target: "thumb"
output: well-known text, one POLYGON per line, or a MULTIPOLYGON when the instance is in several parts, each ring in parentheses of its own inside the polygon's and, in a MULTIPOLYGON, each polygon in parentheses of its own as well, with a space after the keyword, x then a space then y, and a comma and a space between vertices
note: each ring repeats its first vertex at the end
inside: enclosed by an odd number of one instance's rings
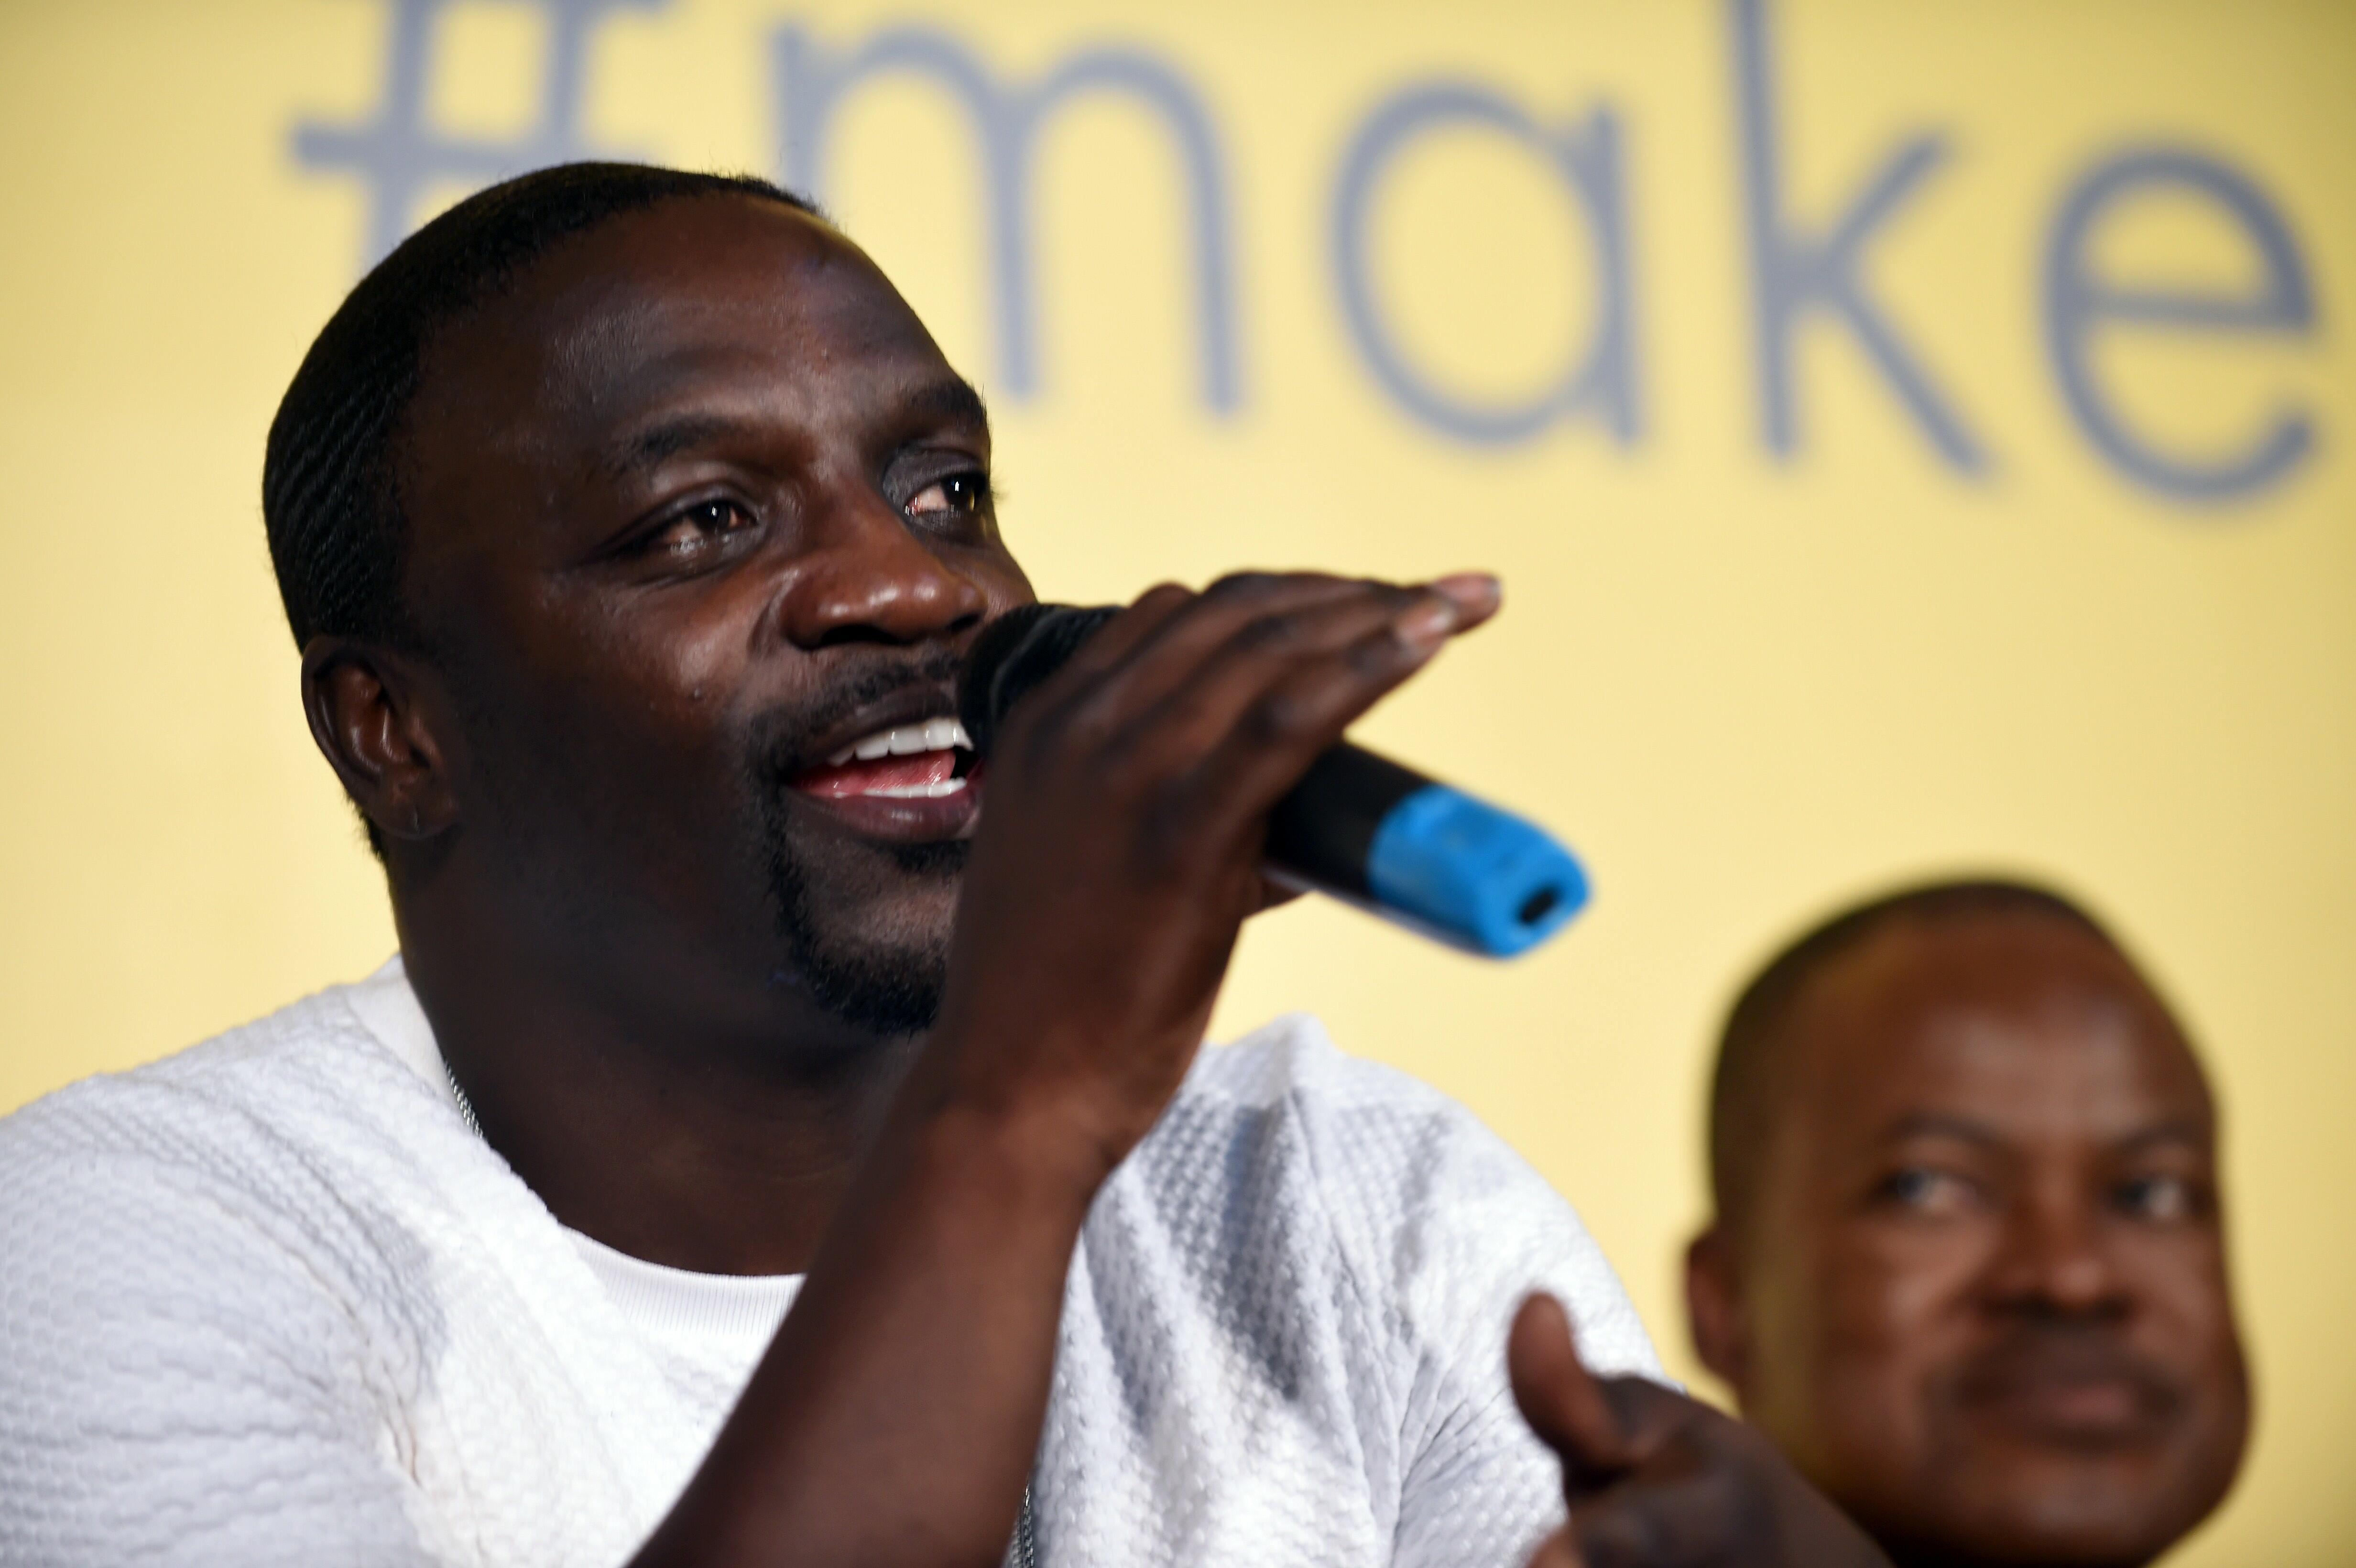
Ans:
POLYGON ((1516 1405, 1536 1434, 1564 1460, 1567 1491, 1585 1490, 1635 1465, 1638 1457, 1603 1390, 1578 1357, 1569 1320, 1560 1303, 1549 1295, 1535 1294, 1524 1300, 1511 1328, 1507 1353, 1509 1376, 1516 1405))

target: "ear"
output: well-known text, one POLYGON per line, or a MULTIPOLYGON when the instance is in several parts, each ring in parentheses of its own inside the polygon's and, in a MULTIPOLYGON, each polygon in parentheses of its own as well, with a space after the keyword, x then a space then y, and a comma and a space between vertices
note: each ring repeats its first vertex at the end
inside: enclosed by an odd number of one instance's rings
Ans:
POLYGON ((1739 1403, 1746 1403, 1749 1387, 1750 1338, 1733 1241, 1720 1220, 1697 1236, 1687 1249, 1686 1259, 1686 1290, 1689 1328, 1697 1359, 1735 1392, 1739 1403))
POLYGON ((415 842, 434 838, 456 825, 457 812, 444 740, 434 719, 422 666, 416 660, 369 641, 323 635, 312 639, 303 651, 302 681, 305 709, 315 741, 363 815, 385 838, 415 842))

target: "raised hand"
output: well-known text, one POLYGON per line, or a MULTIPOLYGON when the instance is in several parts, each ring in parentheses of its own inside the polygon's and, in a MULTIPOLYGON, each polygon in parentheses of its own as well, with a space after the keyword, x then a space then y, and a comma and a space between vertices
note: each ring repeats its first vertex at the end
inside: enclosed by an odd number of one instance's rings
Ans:
POLYGON ((1890 1568, 1889 1560, 1866 1535, 1803 1479, 1778 1450, 1754 1429, 1668 1389, 1639 1378, 1597 1379, 1580 1363, 1564 1309, 1551 1296, 1535 1296, 1523 1304, 1509 1336, 1508 1363, 1515 1401, 1534 1430, 1562 1459, 1569 1524, 1541 1545, 1529 1568, 1890 1568))
POLYGON ((1494 580, 1472 576, 1410 587, 1302 574, 1228 577, 1203 592, 1156 588, 1103 629, 1010 715, 990 758, 982 824, 962 891, 950 978, 929 1062, 954 1075, 942 1091, 966 1103, 1013 1104, 1086 1140, 1085 1155, 1109 1169, 1149 1128, 1177 1087, 1200 1040, 1241 921, 1269 901, 1258 867, 1268 812, 1357 717, 1421 667, 1447 639, 1486 620, 1498 604, 1494 580))

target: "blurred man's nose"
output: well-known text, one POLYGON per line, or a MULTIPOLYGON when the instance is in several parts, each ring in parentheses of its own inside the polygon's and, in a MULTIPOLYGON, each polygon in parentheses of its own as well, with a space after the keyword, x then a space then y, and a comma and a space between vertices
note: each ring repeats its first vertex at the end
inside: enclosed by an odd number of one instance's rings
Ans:
POLYGON ((1991 1302, 2001 1309, 2071 1317, 2122 1317, 2130 1306, 2125 1278, 2114 1257, 2103 1211, 2074 1182, 2054 1179, 2020 1192, 2007 1216, 2001 1247, 1989 1278, 1991 1302))
POLYGON ((988 596, 980 583, 958 569, 916 532, 905 517, 881 495, 866 493, 832 499, 810 517, 793 581, 777 609, 780 635, 799 648, 815 649, 845 642, 910 644, 958 634, 979 624, 988 610, 988 596))

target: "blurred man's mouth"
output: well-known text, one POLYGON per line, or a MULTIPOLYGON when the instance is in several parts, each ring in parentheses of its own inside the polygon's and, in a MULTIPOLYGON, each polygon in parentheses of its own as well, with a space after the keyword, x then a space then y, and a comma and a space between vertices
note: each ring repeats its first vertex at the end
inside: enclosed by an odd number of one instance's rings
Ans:
POLYGON ((1959 1381, 1958 1392, 1965 1407, 2024 1435, 2065 1445, 2102 1448, 2147 1442, 2169 1427, 2183 1399, 2175 1383, 2140 1358, 2106 1343, 2014 1342, 1976 1360, 1959 1381))

